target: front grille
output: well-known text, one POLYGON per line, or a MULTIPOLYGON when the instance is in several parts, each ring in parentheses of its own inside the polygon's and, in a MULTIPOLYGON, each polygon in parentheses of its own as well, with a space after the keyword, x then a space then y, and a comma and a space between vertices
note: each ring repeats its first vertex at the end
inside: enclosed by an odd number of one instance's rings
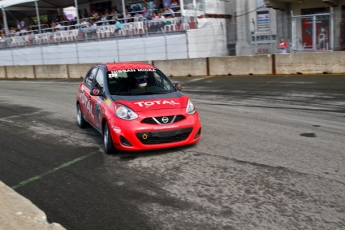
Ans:
POLYGON ((182 115, 177 115, 174 121, 175 122, 177 122, 185 119, 186 118, 182 115))
POLYGON ((157 144, 172 143, 181 141, 186 140, 192 131, 192 128, 184 128, 186 129, 182 129, 170 131, 166 131, 148 132, 137 133, 136 135, 139 140, 144 144, 157 144))
POLYGON ((141 123, 150 124, 157 124, 157 122, 151 118, 146 118, 142 120, 141 123))
POLYGON ((160 124, 164 125, 165 124, 169 124, 181 121, 185 119, 186 118, 182 115, 176 115, 174 116, 170 116, 152 117, 146 118, 141 121, 141 123, 150 124, 160 124))

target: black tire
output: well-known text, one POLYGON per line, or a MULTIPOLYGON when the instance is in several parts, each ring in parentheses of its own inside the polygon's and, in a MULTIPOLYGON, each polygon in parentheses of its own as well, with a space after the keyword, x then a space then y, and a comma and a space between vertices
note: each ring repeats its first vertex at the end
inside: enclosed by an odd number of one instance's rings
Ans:
POLYGON ((114 153, 116 149, 115 148, 112 140, 111 133, 109 129, 108 123, 106 121, 103 129, 103 133, 104 149, 105 153, 111 154, 109 153, 114 153))
POLYGON ((77 104, 77 123, 79 127, 83 129, 83 128, 87 127, 87 123, 84 118, 83 114, 80 108, 80 106, 81 105, 77 104))

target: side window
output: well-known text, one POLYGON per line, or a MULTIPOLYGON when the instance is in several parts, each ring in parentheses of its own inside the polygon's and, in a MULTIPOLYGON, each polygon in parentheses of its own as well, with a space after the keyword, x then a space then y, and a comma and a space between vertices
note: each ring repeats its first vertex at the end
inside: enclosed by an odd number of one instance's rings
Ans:
POLYGON ((95 68, 94 68, 88 72, 84 80, 85 85, 89 88, 91 88, 93 80, 98 69, 96 66, 95 68))
POLYGON ((170 90, 172 89, 170 84, 161 76, 156 72, 154 72, 154 77, 156 81, 156 85, 166 90, 170 90))
POLYGON ((96 78, 95 76, 94 88, 96 88, 100 90, 101 89, 104 87, 104 74, 102 70, 99 70, 97 73, 96 78))

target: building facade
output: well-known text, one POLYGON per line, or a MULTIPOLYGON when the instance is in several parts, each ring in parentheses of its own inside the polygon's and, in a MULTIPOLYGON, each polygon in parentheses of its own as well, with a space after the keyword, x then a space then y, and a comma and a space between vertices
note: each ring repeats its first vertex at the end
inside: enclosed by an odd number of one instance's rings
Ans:
POLYGON ((263 0, 249 0, 245 1, 241 0, 231 0, 231 12, 232 18, 228 22, 227 26, 228 30, 228 44, 229 54, 233 56, 238 56, 260 54, 267 54, 274 53, 276 45, 278 33, 277 28, 276 11, 272 9, 267 8, 263 0))
POLYGON ((284 21, 283 25, 286 29, 284 32, 285 37, 287 37, 291 46, 291 52, 310 51, 337 51, 345 49, 345 0, 264 0, 267 7, 277 10, 277 20, 284 21))
POLYGON ((288 52, 323 52, 345 50, 345 0, 245 0, 232 0, 230 4, 231 20, 227 20, 228 46, 229 54, 235 56, 262 54, 270 54, 277 53, 277 44, 280 38, 284 38, 288 45, 288 52))

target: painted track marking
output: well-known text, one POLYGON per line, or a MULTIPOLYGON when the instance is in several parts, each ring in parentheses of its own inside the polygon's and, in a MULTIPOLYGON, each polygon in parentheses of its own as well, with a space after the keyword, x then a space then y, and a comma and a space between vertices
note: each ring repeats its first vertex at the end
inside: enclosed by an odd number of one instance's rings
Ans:
POLYGON ((85 159, 99 152, 98 150, 87 155, 85 155, 81 157, 74 159, 59 166, 42 174, 32 177, 26 180, 21 182, 18 184, 14 186, 12 186, 12 189, 16 189, 25 185, 31 182, 38 180, 43 177, 47 175, 51 174, 59 170, 69 166, 85 159))

